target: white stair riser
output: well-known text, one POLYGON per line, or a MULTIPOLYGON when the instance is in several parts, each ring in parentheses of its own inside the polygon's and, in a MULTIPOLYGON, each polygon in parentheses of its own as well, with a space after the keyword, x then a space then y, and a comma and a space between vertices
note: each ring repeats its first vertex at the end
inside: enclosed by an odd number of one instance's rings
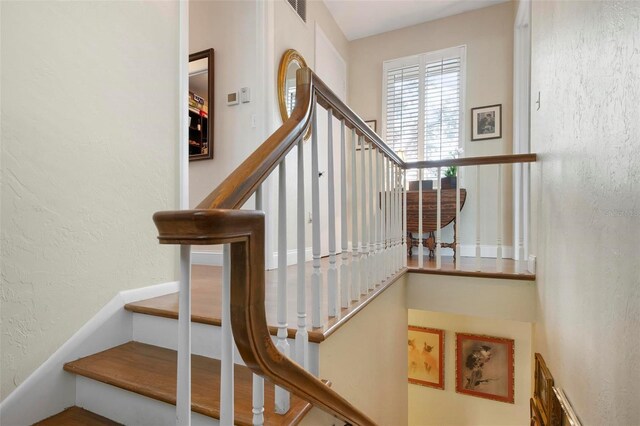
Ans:
MULTIPOLYGON (((133 326, 133 340, 140 342, 174 350, 177 350, 178 334, 178 322, 173 319, 144 314, 134 313, 132 322, 133 326)), ((192 336, 192 354, 200 355, 220 360, 221 352, 220 346, 221 332, 221 327, 192 322, 191 330, 192 336)), ((309 347, 311 365, 317 361, 318 344, 310 342, 309 347)), ((245 365, 237 349, 234 349, 234 362, 241 365, 245 365)), ((290 358, 295 359, 295 343, 294 339, 288 339, 291 350, 290 358)), ((272 336, 275 345, 276 338, 272 336)))
MULTIPOLYGON (((120 423, 130 426, 174 426, 176 422, 176 411, 175 406, 84 377, 76 376, 76 405, 120 423)), ((216 426, 220 424, 218 420, 196 413, 192 413, 191 426, 216 426)))

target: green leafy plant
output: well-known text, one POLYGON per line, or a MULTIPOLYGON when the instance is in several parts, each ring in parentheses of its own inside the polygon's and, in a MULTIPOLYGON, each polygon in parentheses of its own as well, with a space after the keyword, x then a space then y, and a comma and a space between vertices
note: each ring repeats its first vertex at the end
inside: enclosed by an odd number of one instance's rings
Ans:
MULTIPOLYGON (((446 177, 453 177, 457 176, 457 166, 450 166, 445 170, 444 175, 446 177)), ((451 157, 455 159, 459 157, 463 152, 463 148, 459 148, 454 151, 450 152, 451 157)))

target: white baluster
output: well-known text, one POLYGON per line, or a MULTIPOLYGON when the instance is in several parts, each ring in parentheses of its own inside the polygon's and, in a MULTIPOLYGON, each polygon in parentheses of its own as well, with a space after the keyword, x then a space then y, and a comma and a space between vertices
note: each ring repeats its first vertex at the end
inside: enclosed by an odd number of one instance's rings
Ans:
MULTIPOLYGON (((460 232, 460 206, 461 202, 460 197, 460 191, 461 181, 459 177, 461 173, 457 172, 456 197, 456 212, 454 233, 455 247, 455 257, 454 261, 456 270, 461 270, 461 265, 460 260, 461 256, 460 249, 460 239, 461 241, 460 232)), ((461 168, 458 166, 458 172, 461 168)))
POLYGON ((382 162, 383 156, 382 151, 378 149, 376 159, 376 194, 375 199, 377 214, 377 233, 376 231, 377 239, 376 255, 377 259, 376 263, 377 277, 377 282, 380 283, 385 280, 383 264, 383 249, 382 245, 383 237, 383 232, 382 228, 383 224, 383 212, 382 207, 383 203, 382 198, 382 162))
POLYGON ((374 205, 373 169, 373 156, 374 146, 372 142, 369 147, 369 183, 368 187, 369 191, 368 204, 367 208, 369 211, 369 256, 370 260, 369 263, 370 267, 368 283, 368 288, 371 292, 375 287, 376 276, 375 239, 375 232, 374 205))
POLYGON ((361 280, 360 287, 361 294, 367 294, 369 275, 368 245, 367 226, 367 198, 366 185, 365 140, 363 136, 360 136, 361 160, 361 203, 360 207, 361 215, 361 231, 362 235, 360 263, 361 263, 360 276, 361 280))
POLYGON ((529 257, 530 222, 531 205, 530 194, 530 163, 523 164, 523 189, 522 193, 523 201, 523 207, 522 211, 523 215, 523 222, 522 228, 523 234, 522 238, 524 255, 523 257, 525 261, 528 261, 529 257))
POLYGON ((328 242, 329 246, 329 269, 327 274, 328 314, 329 317, 335 317, 338 311, 337 306, 337 278, 336 255, 335 201, 334 172, 333 143, 333 116, 332 109, 329 107, 327 116, 328 124, 328 194, 328 214, 329 236, 328 242))
POLYGON ((253 425, 259 426, 264 424, 264 379, 260 376, 254 374, 253 376, 252 391, 253 389, 252 400, 252 412, 253 416, 252 421, 253 425))
POLYGON ((438 182, 437 189, 437 200, 436 207, 437 211, 436 226, 436 269, 441 269, 441 253, 442 255, 441 238, 441 178, 440 180, 441 173, 441 169, 439 166, 437 169, 438 182))
MULTIPOLYGON (((253 374, 252 389, 252 412, 253 416, 252 421, 253 425, 264 425, 264 379, 260 376, 253 374)), ((262 184, 256 189, 255 196, 255 209, 259 211, 263 210, 263 203, 262 184)))
POLYGON ((418 185, 418 225, 419 242, 418 249, 418 269, 424 269, 424 260, 423 229, 423 187, 422 189, 423 181, 423 170, 421 167, 418 171, 418 176, 419 180, 418 185))
POLYGON ((394 275, 398 270, 398 258, 397 254, 398 250, 398 205, 398 171, 395 163, 393 163, 393 222, 392 220, 393 228, 393 240, 392 259, 393 269, 394 275))
POLYGON ((359 300, 360 294, 359 284, 360 282, 360 266, 359 251, 358 228, 358 216, 359 206, 358 201, 356 156, 357 136, 354 128, 352 130, 352 135, 351 139, 352 143, 351 158, 351 172, 352 180, 351 185, 352 191, 351 204, 352 226, 352 250, 351 273, 351 300, 355 301, 359 300))
POLYGON ((234 343, 231 325, 231 314, 230 310, 231 296, 231 265, 230 244, 223 244, 223 282, 221 296, 222 301, 221 318, 221 369, 220 392, 220 424, 234 424, 234 362, 233 357, 234 347, 234 343))
POLYGON ((312 327, 318 327, 322 326, 321 313, 322 287, 322 277, 320 255, 321 257, 320 214, 319 187, 318 142, 316 113, 317 105, 314 105, 312 121, 312 220, 312 246, 313 260, 312 283, 312 327))
POLYGON ((341 301, 340 306, 344 309, 349 307, 349 270, 348 259, 349 255, 348 238, 347 209, 347 186, 346 163, 346 131, 344 118, 341 121, 341 140, 340 144, 341 150, 341 178, 340 182, 341 190, 341 250, 340 281, 341 301))
MULTIPOLYGON (((286 292, 287 264, 287 242, 286 199, 286 162, 284 158, 279 164, 279 183, 278 206, 278 267, 277 300, 277 316, 278 326, 276 347, 282 353, 289 357, 289 345, 287 339, 287 296, 286 292)), ((282 388, 276 386, 275 393, 275 409, 276 413, 281 414, 288 412, 290 405, 290 400, 289 393, 282 388)), ((232 423, 220 422, 223 424, 234 424, 232 423)))
POLYGON ((189 426, 191 422, 191 245, 180 245, 180 272, 179 295, 178 343, 177 398, 176 409, 176 424, 179 426, 189 426))
POLYGON ((402 232, 402 242, 403 240, 402 249, 402 265, 405 269, 408 265, 407 250, 407 187, 407 171, 403 169, 403 213, 402 217, 403 221, 402 232))
POLYGON ((503 268, 502 249, 502 217, 503 213, 502 208, 502 165, 497 163, 497 247, 496 264, 496 268, 498 272, 502 272, 503 268))
POLYGON ((397 239, 396 250, 396 270, 401 270, 403 262, 402 257, 402 191, 402 173, 400 167, 396 164, 396 178, 397 182, 396 186, 397 188, 397 205, 396 228, 397 239))
POLYGON ((297 147, 297 183, 298 187, 297 208, 297 315, 297 328, 295 340, 296 354, 297 362, 306 369, 308 366, 308 336, 306 319, 307 315, 306 310, 306 263, 305 216, 305 190, 304 167, 304 160, 303 137, 298 140, 297 147))
POLYGON ((480 169, 480 164, 476 168, 476 232, 476 239, 475 262, 475 267, 477 271, 481 270, 481 254, 480 237, 481 239, 480 231, 481 221, 480 206, 480 192, 481 188, 480 169))
POLYGON ((391 178, 390 159, 386 156, 384 169, 385 175, 385 220, 385 256, 386 276, 389 277, 392 275, 391 255, 391 221, 392 217, 391 212, 391 178))

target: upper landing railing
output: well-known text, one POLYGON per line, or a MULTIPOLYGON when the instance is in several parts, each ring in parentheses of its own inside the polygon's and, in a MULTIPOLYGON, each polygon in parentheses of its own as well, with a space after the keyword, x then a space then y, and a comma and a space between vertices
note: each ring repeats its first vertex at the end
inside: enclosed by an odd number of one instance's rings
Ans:
MULTIPOLYGON (((190 246, 223 244, 221 385, 220 424, 233 424, 233 349, 234 341, 246 365, 254 371, 253 390, 253 424, 264 423, 264 377, 276 384, 275 411, 282 414, 289 410, 289 391, 351 424, 366 425, 375 423, 368 416, 318 379, 319 364, 309 350, 308 327, 318 327, 405 270, 407 259, 407 211, 406 169, 413 168, 446 167, 453 161, 458 165, 496 163, 488 159, 460 159, 442 163, 407 164, 392 150, 308 68, 298 70, 295 108, 288 119, 208 196, 194 210, 158 212, 154 216, 161 244, 181 244, 181 258, 177 406, 178 424, 190 424, 190 316, 190 246), (278 168, 277 252, 287 254, 287 185, 294 184, 297 188, 295 214, 297 264, 295 346, 289 347, 287 316, 287 255, 278 255, 277 316, 277 336, 274 344, 269 333, 265 312, 265 214, 262 210, 262 184, 278 168), (307 320, 306 234, 305 193, 311 191, 312 233, 310 237, 313 258, 310 284, 311 322, 307 320), (305 136, 311 127, 311 170, 305 170, 305 136), (319 141, 317 119, 321 112, 326 113, 326 140, 319 141), (319 170, 319 149, 326 150, 326 175, 319 170), (255 194, 255 211, 239 209, 255 194), (321 256, 328 253, 328 267, 322 267, 321 256), (321 174, 326 191, 321 205, 321 174), (292 150, 297 154, 289 162, 285 159, 292 150), (326 217, 327 225, 321 229, 320 217, 326 217), (296 166, 294 170, 286 170, 292 161, 296 166)), ((518 156, 503 156, 501 160, 523 161, 530 161, 518 156)), ((438 212, 440 208, 440 192, 438 188, 438 212)))

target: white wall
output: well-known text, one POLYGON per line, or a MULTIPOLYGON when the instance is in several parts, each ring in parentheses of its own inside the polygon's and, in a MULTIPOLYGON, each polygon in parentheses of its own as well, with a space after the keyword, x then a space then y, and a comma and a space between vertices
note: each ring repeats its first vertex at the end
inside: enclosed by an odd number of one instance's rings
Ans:
POLYGON ((2 112, 2 220, 1 224, 2 268, 2 395, 3 399, 120 290, 174 280, 176 269, 176 249, 157 244, 155 227, 151 219, 153 212, 177 208, 178 168, 178 4, 171 2, 1 2, 2 112))
POLYGON ((415 310, 410 309, 408 315, 409 325, 413 325, 441 329, 445 330, 444 368, 445 388, 441 390, 412 384, 408 384, 409 406, 409 425, 472 425, 476 426, 519 425, 528 424, 529 414, 529 400, 531 393, 531 353, 532 324, 530 323, 415 310), (457 393, 455 389, 455 344, 455 332, 462 332, 514 339, 514 404, 495 401, 457 393))
POLYGON ((640 177, 638 165, 640 158, 640 54, 640 2, 533 2, 532 21, 532 99, 541 98, 541 109, 532 108, 532 149, 539 154, 539 162, 532 168, 534 253, 538 255, 537 280, 538 285, 539 319, 535 329, 535 349, 542 353, 557 385, 564 389, 583 424, 635 425, 640 423, 640 279, 638 248, 640 238, 640 177))
MULTIPOLYGON (((384 61, 466 44, 466 97, 463 144, 465 151, 464 156, 473 156, 506 154, 512 152, 512 92, 514 3, 509 2, 353 41, 349 45, 350 66, 349 91, 350 106, 365 120, 376 119, 380 130, 382 121, 382 74, 384 61), (502 103, 502 139, 471 142, 471 108, 502 103)), ((482 245, 496 245, 496 166, 485 166, 482 170, 481 213, 482 220, 482 245)), ((474 168, 462 169, 462 186, 468 190, 467 201, 462 211, 461 234, 461 243, 466 245, 475 244, 476 202, 476 177, 474 168)), ((506 167, 503 173, 503 244, 512 245, 511 190, 511 167, 506 167)), ((443 232, 443 240, 452 241, 452 225, 443 232)), ((445 254, 451 250, 445 249, 445 254)))

